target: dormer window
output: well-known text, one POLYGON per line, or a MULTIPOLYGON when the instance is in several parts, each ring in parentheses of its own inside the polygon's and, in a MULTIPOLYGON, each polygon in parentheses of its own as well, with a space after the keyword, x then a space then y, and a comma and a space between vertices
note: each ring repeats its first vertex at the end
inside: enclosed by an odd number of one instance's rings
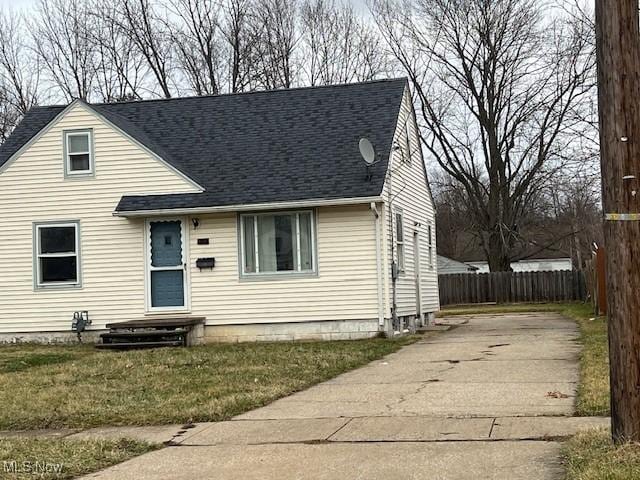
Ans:
POLYGON ((93 144, 93 132, 89 129, 81 130, 64 131, 64 138, 65 175, 69 177, 93 175, 94 171, 93 144))

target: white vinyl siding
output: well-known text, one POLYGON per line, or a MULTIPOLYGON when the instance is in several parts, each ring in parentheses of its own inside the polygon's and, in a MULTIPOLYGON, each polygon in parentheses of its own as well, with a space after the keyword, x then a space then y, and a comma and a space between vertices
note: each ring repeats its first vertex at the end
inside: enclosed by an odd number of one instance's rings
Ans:
POLYGON ((191 280, 192 284, 192 314, 206 316, 210 325, 263 323, 281 323, 310 321, 377 320, 377 292, 374 220, 368 205, 322 207, 315 210, 317 263, 315 275, 298 276, 294 275, 270 276, 260 281, 245 281, 239 272, 239 264, 242 260, 238 245, 239 228, 238 215, 233 212, 198 216, 200 224, 191 236, 190 248, 192 260, 191 280), (212 270, 197 270, 194 259, 201 257, 216 257, 216 267, 212 270), (210 245, 199 245, 197 238, 210 238, 210 245))
POLYGON ((51 331, 70 331, 73 311, 88 310, 94 328, 103 328, 105 323, 139 318, 144 312, 145 301, 144 236, 144 220, 128 220, 112 214, 122 195, 129 193, 167 193, 198 192, 196 188, 80 104, 77 104, 37 139, 0 173, 0 203, 3 208, 2 228, 0 232, 0 333, 51 331), (71 219, 79 221, 81 226, 79 239, 82 262, 82 288, 48 288, 34 291, 33 270, 34 223, 67 222, 71 219), (94 131, 94 149, 98 163, 94 178, 89 181, 72 182, 65 180, 63 153, 63 131, 89 129, 94 131))
POLYGON ((403 99, 395 140, 403 149, 392 154, 392 182, 387 181, 383 194, 385 202, 384 212, 386 233, 384 237, 385 279, 386 318, 390 316, 391 292, 391 273, 390 268, 391 242, 395 240, 395 230, 396 218, 390 223, 388 219, 388 201, 391 195, 394 211, 402 211, 404 227, 404 274, 399 276, 396 282, 398 315, 403 316, 416 314, 416 294, 415 273, 416 265, 414 251, 415 242, 410 240, 417 231, 421 245, 420 254, 421 304, 423 313, 433 312, 439 310, 439 300, 437 276, 437 270, 434 266, 436 249, 435 230, 435 213, 425 175, 422 152, 414 120, 410 95, 407 89, 403 99), (394 192, 388 192, 390 184, 394 192), (428 241, 431 228, 431 242, 428 241), (406 147, 408 137, 409 148, 406 147))

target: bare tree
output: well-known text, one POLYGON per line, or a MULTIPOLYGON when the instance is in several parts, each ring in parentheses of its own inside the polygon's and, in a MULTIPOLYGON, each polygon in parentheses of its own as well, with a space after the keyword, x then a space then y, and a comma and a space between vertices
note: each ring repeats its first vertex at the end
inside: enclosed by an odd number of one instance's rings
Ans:
POLYGON ((304 60, 303 67, 306 82, 311 85, 333 84, 372 80, 387 70, 386 50, 383 41, 375 31, 357 16, 350 5, 338 5, 332 0, 309 0, 302 5, 300 17, 304 60))
POLYGON ((175 83, 172 77, 173 63, 172 32, 168 29, 170 24, 165 15, 161 14, 159 6, 148 0, 117 0, 118 12, 113 19, 126 34, 133 47, 143 56, 163 97, 170 98, 175 87, 175 83))
POLYGON ((393 0, 376 0, 372 7, 376 21, 389 46, 407 74, 413 86, 424 128, 423 144, 444 171, 462 187, 491 271, 510 271, 510 262, 520 223, 539 189, 572 159, 566 154, 575 142, 575 131, 581 128, 583 99, 589 95, 593 70, 593 45, 583 23, 573 21, 561 11, 536 0, 418 0, 400 3, 393 0))
POLYGON ((39 64, 30 51, 30 45, 25 43, 27 38, 23 17, 15 13, 0 11, 0 78, 5 87, 5 99, 13 106, 20 116, 24 115, 30 108, 37 104, 40 84, 39 64))
POLYGON ((23 17, 10 11, 4 12, 0 10, 0 144, 5 140, 26 112, 38 103, 40 80, 38 65, 30 48, 25 42, 29 38, 25 33, 23 17))
POLYGON ((252 26, 252 5, 250 0, 229 0, 224 7, 221 24, 221 29, 227 44, 228 82, 228 90, 234 93, 243 91, 251 88, 255 75, 252 68, 253 53, 256 42, 256 34, 252 26))
POLYGON ((289 88, 293 85, 296 74, 296 66, 294 56, 295 48, 298 41, 297 30, 297 0, 262 0, 254 7, 253 26, 256 36, 256 48, 253 52, 253 57, 252 65, 255 69, 261 87, 266 89, 289 88))
POLYGON ((51 79, 68 101, 77 98, 88 99, 91 92, 95 78, 95 50, 88 34, 91 27, 87 21, 90 17, 86 2, 79 0, 40 0, 36 17, 31 28, 33 37, 33 46, 41 64, 51 79))
POLYGON ((223 56, 225 41, 220 28, 221 5, 215 0, 171 0, 170 6, 173 14, 180 22, 174 22, 172 30, 174 44, 177 50, 178 61, 192 89, 197 95, 216 94, 221 90, 220 79, 223 74, 222 70, 224 65, 223 56))
POLYGON ((469 210, 466 204, 466 195, 458 183, 445 173, 441 171, 435 171, 430 173, 429 179, 434 201, 437 228, 436 230, 438 254, 457 260, 466 259, 476 248, 476 240, 473 222, 469 215, 469 210))
POLYGON ((0 82, 0 145, 6 140, 20 119, 20 115, 11 100, 11 96, 8 89, 1 79, 0 82))
POLYGON ((571 251, 575 267, 579 269, 584 268, 586 262, 590 257, 590 253, 593 249, 593 244, 603 245, 602 216, 602 211, 600 203, 600 179, 598 174, 587 170, 579 172, 573 175, 558 179, 546 188, 546 195, 552 209, 552 215, 557 225, 562 226, 569 235, 562 240, 566 250, 571 251))
POLYGON ((109 0, 92 0, 91 7, 92 28, 89 33, 89 37, 96 52, 95 71, 95 96, 105 102, 110 102, 142 98, 143 84, 145 76, 145 66, 144 59, 136 48, 132 50, 127 32, 123 27, 124 23, 116 4, 109 0))

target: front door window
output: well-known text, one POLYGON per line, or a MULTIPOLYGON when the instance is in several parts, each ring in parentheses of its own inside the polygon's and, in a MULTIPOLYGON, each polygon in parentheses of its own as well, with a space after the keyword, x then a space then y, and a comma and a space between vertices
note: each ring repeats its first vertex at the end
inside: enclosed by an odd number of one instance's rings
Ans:
POLYGON ((149 221, 150 247, 150 299, 152 308, 176 308, 185 307, 185 273, 183 243, 183 229, 181 220, 173 220, 169 221, 149 221))

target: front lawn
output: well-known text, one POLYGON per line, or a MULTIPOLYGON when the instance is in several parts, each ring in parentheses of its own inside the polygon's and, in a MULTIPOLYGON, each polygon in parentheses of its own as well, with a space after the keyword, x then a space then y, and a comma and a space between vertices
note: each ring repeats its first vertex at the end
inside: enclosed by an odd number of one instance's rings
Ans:
POLYGON ((0 346, 0 430, 131 425, 152 425, 223 420, 258 407, 396 351, 403 345, 415 341, 415 337, 404 337, 394 340, 381 339, 323 342, 252 344, 226 344, 121 352, 98 351, 90 346, 36 346, 32 345, 0 346))
POLYGON ((448 308, 440 312, 440 316, 484 313, 489 314, 502 313, 545 312, 557 312, 573 319, 578 323, 580 331, 580 342, 582 346, 580 357, 580 383, 576 403, 576 416, 606 416, 610 414, 609 399, 609 375, 607 325, 604 317, 594 318, 592 308, 589 304, 577 303, 550 303, 548 304, 518 304, 470 306, 448 308))
POLYGON ((52 480, 70 479, 100 470, 160 447, 158 446, 126 439, 116 440, 88 440, 76 441, 56 439, 15 438, 11 439, 0 439, 0 478, 10 480, 25 480, 29 479, 52 480))

